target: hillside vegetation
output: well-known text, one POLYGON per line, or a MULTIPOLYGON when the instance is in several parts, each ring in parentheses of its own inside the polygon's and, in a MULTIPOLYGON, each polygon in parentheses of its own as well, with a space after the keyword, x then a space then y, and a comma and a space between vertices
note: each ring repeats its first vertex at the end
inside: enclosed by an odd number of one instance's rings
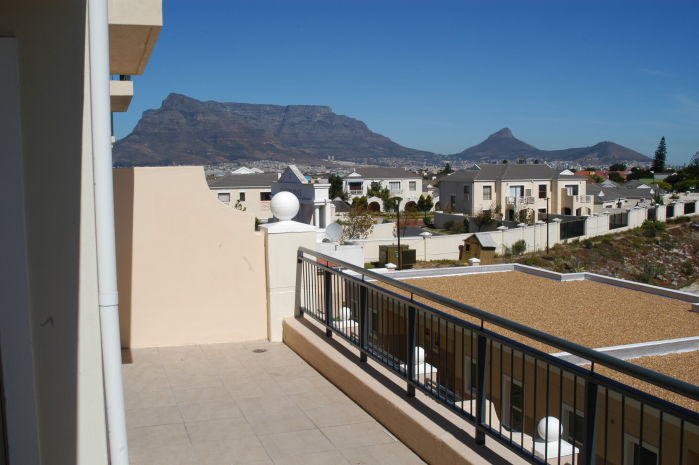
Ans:
POLYGON ((699 276, 699 216, 679 218, 668 224, 656 222, 647 222, 641 227, 625 232, 596 237, 589 239, 569 241, 565 244, 558 244, 551 248, 549 253, 534 253, 510 257, 507 261, 545 268, 564 273, 585 271, 630 280, 677 289, 691 285, 699 276))

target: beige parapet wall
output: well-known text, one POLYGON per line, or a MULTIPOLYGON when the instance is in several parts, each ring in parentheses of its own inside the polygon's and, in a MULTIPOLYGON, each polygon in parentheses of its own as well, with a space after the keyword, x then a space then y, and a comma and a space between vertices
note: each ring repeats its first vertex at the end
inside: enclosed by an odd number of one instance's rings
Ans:
POLYGON ((267 338, 264 236, 254 230, 254 217, 226 206, 212 196, 206 184, 203 167, 159 167, 155 168, 114 168, 115 205, 122 347, 132 348, 230 342, 267 338))

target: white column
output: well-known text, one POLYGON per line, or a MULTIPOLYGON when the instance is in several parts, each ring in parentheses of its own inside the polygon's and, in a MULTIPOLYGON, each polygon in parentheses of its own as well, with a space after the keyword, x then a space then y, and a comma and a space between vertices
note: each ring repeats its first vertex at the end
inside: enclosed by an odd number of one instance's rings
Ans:
POLYGON ((317 228, 321 228, 319 215, 320 213, 320 207, 314 205, 314 218, 313 223, 317 228))
POLYGON ((295 305, 297 250, 301 245, 315 250, 317 233, 317 227, 290 220, 298 213, 299 204, 298 199, 290 192, 279 192, 273 197, 271 207, 272 213, 280 221, 259 226, 265 235, 265 244, 267 275, 267 313, 268 339, 274 342, 282 342, 282 325, 285 318, 294 317, 295 305))

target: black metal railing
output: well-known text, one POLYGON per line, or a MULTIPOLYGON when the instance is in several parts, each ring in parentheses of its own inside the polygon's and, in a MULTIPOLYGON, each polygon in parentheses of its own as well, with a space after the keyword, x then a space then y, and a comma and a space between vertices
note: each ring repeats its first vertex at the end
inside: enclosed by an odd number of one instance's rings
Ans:
POLYGON ((567 239, 581 236, 585 235, 585 229, 586 219, 577 219, 575 220, 565 220, 560 223, 560 239, 567 239))
POLYGON ((638 366, 405 283, 305 248, 298 250, 296 305, 298 313, 312 317, 325 326, 327 336, 339 335, 358 348, 362 362, 371 358, 406 379, 408 396, 418 389, 476 425, 476 442, 483 444, 487 435, 505 445, 532 463, 611 464, 657 464, 690 465, 699 455, 699 414, 597 373, 594 368, 602 366, 635 382, 655 384, 688 400, 699 400, 699 387, 638 366), (590 369, 575 365, 535 348, 543 345, 569 352, 590 361, 590 369), (549 428, 557 429, 554 422, 543 421, 543 436, 551 439, 548 443, 537 439, 540 420, 552 416, 560 420, 559 435, 549 428), (491 324, 527 342, 514 340, 490 329, 491 324))
POLYGON ((628 213, 617 213, 609 215, 609 228, 610 230, 628 226, 628 213))

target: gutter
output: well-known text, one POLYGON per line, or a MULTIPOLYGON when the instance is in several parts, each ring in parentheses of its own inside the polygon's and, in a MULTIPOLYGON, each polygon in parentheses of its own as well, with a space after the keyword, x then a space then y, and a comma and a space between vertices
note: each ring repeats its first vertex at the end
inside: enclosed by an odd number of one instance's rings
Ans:
POLYGON ((111 106, 109 90, 109 71, 108 0, 88 0, 88 11, 91 111, 96 242, 97 246, 97 269, 104 386, 109 452, 109 464, 114 465, 125 465, 129 464, 121 365, 121 349, 119 324, 113 188, 111 131, 111 106))

